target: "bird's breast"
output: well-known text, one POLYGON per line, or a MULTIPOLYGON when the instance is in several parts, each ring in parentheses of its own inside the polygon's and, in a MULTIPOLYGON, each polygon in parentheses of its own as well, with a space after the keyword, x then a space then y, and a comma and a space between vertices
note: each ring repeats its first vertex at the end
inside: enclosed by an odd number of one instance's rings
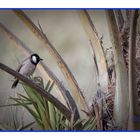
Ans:
POLYGON ((24 64, 20 71, 20 73, 26 76, 28 76, 32 75, 35 70, 36 66, 34 64, 30 63, 25 63, 27 64, 24 64))

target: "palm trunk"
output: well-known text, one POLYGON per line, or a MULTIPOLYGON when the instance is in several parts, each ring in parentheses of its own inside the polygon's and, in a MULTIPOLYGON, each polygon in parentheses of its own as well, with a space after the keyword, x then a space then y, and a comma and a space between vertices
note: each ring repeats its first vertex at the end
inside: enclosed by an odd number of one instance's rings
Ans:
POLYGON ((121 43, 119 37, 119 32, 117 26, 116 19, 115 21, 115 16, 113 10, 108 10, 106 13, 107 15, 109 27, 111 33, 112 41, 114 52, 115 69, 116 73, 116 82, 115 93, 114 110, 114 117, 116 125, 118 128, 119 129, 127 129, 128 117, 129 111, 128 88, 128 80, 127 71, 125 65, 123 56, 121 48, 121 43))
POLYGON ((138 104, 138 96, 136 88, 136 38, 137 22, 138 14, 138 10, 134 10, 136 11, 132 11, 132 15, 131 22, 130 30, 129 47, 129 92, 130 108, 129 121, 129 125, 128 129, 133 130, 140 130, 140 108, 138 104))

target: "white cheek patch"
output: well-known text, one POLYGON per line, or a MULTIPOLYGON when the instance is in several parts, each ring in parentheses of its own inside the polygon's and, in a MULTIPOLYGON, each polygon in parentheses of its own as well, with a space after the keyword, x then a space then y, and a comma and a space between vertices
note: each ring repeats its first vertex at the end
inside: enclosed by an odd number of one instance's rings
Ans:
POLYGON ((32 58, 32 61, 35 63, 37 63, 37 59, 34 55, 32 58))

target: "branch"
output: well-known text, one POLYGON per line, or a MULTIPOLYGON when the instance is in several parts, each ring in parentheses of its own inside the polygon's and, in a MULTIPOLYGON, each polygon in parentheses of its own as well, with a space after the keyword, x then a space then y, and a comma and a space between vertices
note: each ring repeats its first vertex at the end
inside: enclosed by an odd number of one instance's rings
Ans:
POLYGON ((31 31, 35 34, 37 38, 44 42, 45 45, 48 51, 57 63, 57 64, 65 77, 66 78, 72 92, 74 97, 75 101, 78 102, 78 107, 79 111, 82 109, 87 110, 88 108, 88 107, 85 100, 82 95, 82 92, 79 87, 78 84, 73 75, 69 69, 67 65, 59 54, 55 48, 51 43, 45 34, 39 30, 39 29, 30 19, 23 11, 19 10, 14 10, 13 12, 20 18, 31 31))
POLYGON ((65 106, 57 99, 49 93, 47 92, 42 88, 38 85, 36 84, 32 81, 24 76, 13 70, 7 66, 1 63, 0 64, 0 69, 12 75, 25 83, 29 86, 37 91, 37 93, 44 97, 45 99, 49 101, 54 105, 55 105, 55 107, 63 113, 68 120, 70 120, 71 116, 71 112, 65 107, 67 106, 65 106))

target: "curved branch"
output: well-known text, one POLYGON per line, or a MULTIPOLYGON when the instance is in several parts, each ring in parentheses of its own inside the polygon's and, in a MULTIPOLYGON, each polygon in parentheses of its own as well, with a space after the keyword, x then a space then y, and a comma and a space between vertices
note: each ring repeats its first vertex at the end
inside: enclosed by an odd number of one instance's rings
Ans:
MULTIPOLYGON (((62 94, 63 97, 66 102, 68 107, 71 109, 74 109, 70 106, 74 106, 75 105, 70 102, 68 97, 67 96, 67 91, 63 85, 61 81, 60 83, 60 81, 49 68, 50 67, 46 67, 48 66, 46 65, 41 61, 38 65, 38 67, 37 67, 42 74, 43 72, 43 75, 47 76, 50 80, 55 82, 56 87, 59 89, 62 94)), ((33 53, 33 51, 28 47, 16 36, 10 31, 1 23, 0 24, 0 29, 6 34, 9 39, 13 41, 18 48, 22 49, 25 54, 29 54, 28 55, 33 53)), ((71 101, 72 96, 70 99, 71 101)), ((76 105, 75 108, 77 108, 76 105)))
POLYGON ((87 110, 88 108, 88 107, 84 98, 82 95, 83 95, 81 90, 80 89, 76 80, 73 75, 69 69, 67 65, 59 54, 55 48, 51 43, 45 34, 39 30, 39 29, 30 19, 23 11, 19 10, 13 10, 13 11, 25 24, 36 36, 39 39, 44 42, 45 45, 48 51, 57 63, 57 64, 65 77, 66 78, 69 85, 72 93, 76 102, 78 102, 77 107, 78 105, 79 112, 82 113, 80 110, 82 109, 83 110, 87 110))
POLYGON ((25 83, 29 86, 36 90, 38 94, 39 94, 45 98, 45 99, 49 101, 53 104, 54 104, 57 109, 61 111, 59 112, 62 112, 69 121, 71 117, 71 113, 67 108, 67 107, 62 104, 59 100, 54 97, 54 96, 47 92, 42 88, 38 85, 36 84, 32 81, 24 76, 13 70, 7 66, 1 63, 0 64, 0 69, 12 75, 25 83))

